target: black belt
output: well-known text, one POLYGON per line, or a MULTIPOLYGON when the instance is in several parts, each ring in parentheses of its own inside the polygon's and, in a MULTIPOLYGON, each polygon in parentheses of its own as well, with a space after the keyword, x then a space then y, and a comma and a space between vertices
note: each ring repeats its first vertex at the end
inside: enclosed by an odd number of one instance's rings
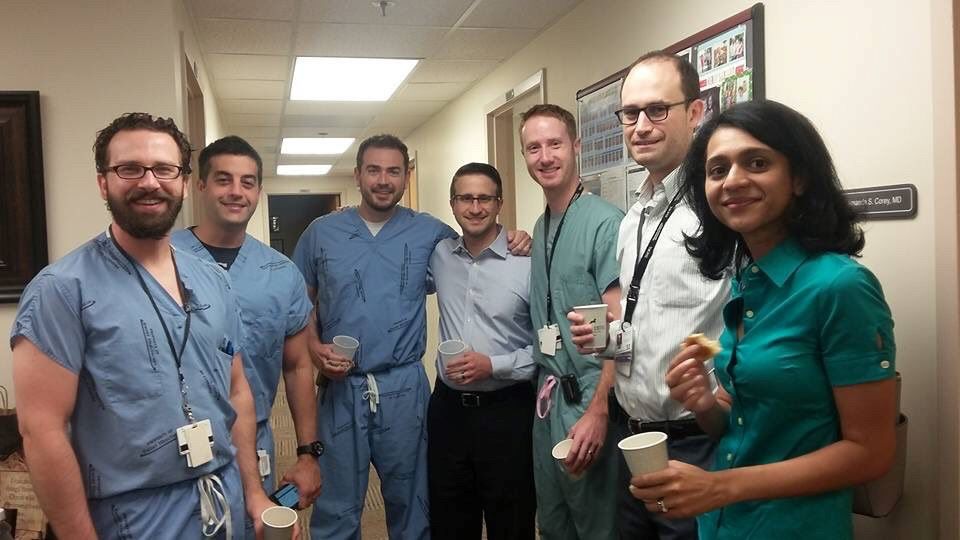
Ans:
POLYGON ((512 400, 528 400, 532 402, 535 398, 535 390, 530 382, 522 382, 493 391, 477 392, 459 391, 451 388, 437 378, 434 392, 437 397, 451 403, 457 404, 465 408, 477 408, 512 400))
POLYGON ((688 437, 704 435, 706 434, 694 419, 688 419, 669 421, 647 422, 642 422, 636 419, 630 418, 627 422, 629 431, 633 434, 656 431, 666 433, 671 440, 680 440, 688 437))

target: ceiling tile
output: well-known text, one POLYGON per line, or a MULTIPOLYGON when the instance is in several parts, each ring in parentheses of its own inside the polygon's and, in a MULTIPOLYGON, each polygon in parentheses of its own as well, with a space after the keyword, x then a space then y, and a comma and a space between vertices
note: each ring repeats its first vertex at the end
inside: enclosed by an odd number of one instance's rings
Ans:
POLYGON ((279 114, 230 114, 225 116, 227 125, 233 127, 240 127, 255 126, 259 127, 266 126, 279 126, 281 117, 279 114))
POLYGON ((441 28, 342 24, 316 24, 308 23, 299 25, 295 47, 296 55, 398 58, 425 58, 435 50, 447 31, 441 28))
POLYGON ((370 125, 367 131, 374 130, 389 130, 397 128, 415 128, 420 126, 430 118, 430 115, 383 113, 385 114, 378 115, 370 125))
POLYGON ((277 142, 277 138, 273 137, 268 138, 252 138, 246 139, 248 143, 255 147, 271 147, 276 148, 277 142))
POLYGON ((401 100, 451 100, 460 95, 468 87, 468 83, 413 83, 405 85, 396 95, 394 99, 401 100))
POLYGON ((195 17, 201 18, 205 17, 214 18, 251 19, 288 20, 292 20, 295 14, 295 0, 272 0, 268 1, 258 0, 188 0, 192 11, 195 17))
POLYGON ((365 128, 373 118, 373 116, 367 116, 313 115, 288 115, 283 118, 283 123, 284 127, 311 127, 316 125, 320 125, 335 128, 365 128))
POLYGON ((256 114, 280 114, 282 111, 283 100, 239 99, 220 99, 220 105, 223 111, 227 113, 256 114))
POLYGON ((204 53, 235 53, 281 55, 289 53, 294 24, 287 22, 219 19, 199 18, 197 22, 197 29, 204 53))
POLYGON ((363 128, 356 127, 352 128, 338 127, 332 127, 318 124, 314 126, 292 127, 284 127, 279 136, 286 137, 314 137, 318 136, 341 137, 358 137, 362 134, 363 128))
POLYGON ((381 16, 380 9, 368 0, 314 0, 303 3, 299 16, 300 20, 307 21, 345 23, 354 23, 452 27, 471 4, 473 0, 397 0, 394 5, 386 7, 386 16, 381 16))
POLYGON ((285 93, 286 81, 235 80, 219 79, 215 84, 218 91, 217 94, 222 100, 237 99, 283 99, 285 93))
POLYGON ((480 59, 501 60, 510 56, 529 42, 536 34, 536 30, 522 29, 490 29, 462 28, 454 31, 443 43, 435 54, 430 58, 439 59, 480 59))
POLYGON ((384 102, 342 102, 291 100, 287 102, 286 114, 291 115, 318 115, 373 116, 382 110, 384 106, 384 102))
POLYGON ((458 82, 472 82, 492 71, 499 62, 493 60, 481 61, 438 61, 429 59, 420 62, 408 81, 415 83, 458 82))
POLYGON ((426 115, 431 116, 436 113, 449 103, 449 101, 441 101, 437 100, 429 101, 407 101, 391 100, 383 110, 384 114, 426 115))
POLYGON ((219 79, 246 79, 269 80, 285 80, 290 76, 291 68, 291 58, 287 56, 279 56, 236 54, 207 54, 206 59, 214 78, 219 79))
POLYGON ((250 138, 263 138, 270 137, 274 138, 279 137, 281 130, 279 126, 244 126, 240 127, 237 127, 232 130, 232 133, 245 139, 250 138))
POLYGON ((463 22, 462 27, 497 28, 514 28, 541 29, 557 20, 578 5, 581 0, 482 0, 463 22))
POLYGON ((287 155, 281 154, 279 164, 290 165, 317 164, 333 164, 341 158, 342 154, 334 155, 314 155, 310 156, 298 155, 287 155))

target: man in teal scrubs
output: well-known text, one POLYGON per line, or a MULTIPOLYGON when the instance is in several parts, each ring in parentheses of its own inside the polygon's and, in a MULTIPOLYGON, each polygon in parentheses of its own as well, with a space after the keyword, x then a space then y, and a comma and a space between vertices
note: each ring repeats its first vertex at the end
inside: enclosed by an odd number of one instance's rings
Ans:
POLYGON ((597 539, 616 538, 617 450, 608 427, 608 398, 614 375, 613 362, 578 354, 571 337, 566 315, 574 306, 604 303, 619 318, 619 270, 615 250, 622 211, 597 197, 582 191, 576 157, 580 147, 574 117, 557 105, 536 105, 522 115, 521 147, 530 175, 543 189, 548 205, 535 227, 530 296, 531 318, 539 339, 534 348, 539 371, 537 414, 533 427, 534 465, 540 532, 543 538, 597 539), (574 440, 562 466, 551 455, 552 446, 568 437, 574 440))

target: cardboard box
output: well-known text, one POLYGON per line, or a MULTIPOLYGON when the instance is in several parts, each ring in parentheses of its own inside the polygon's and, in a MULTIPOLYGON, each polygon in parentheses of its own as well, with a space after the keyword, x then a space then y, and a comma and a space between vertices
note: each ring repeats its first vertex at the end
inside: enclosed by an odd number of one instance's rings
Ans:
POLYGON ((17 451, 8 458, 0 462, 0 505, 4 508, 17 508, 17 522, 16 539, 40 539, 47 524, 46 518, 41 509, 32 485, 26 465, 21 455, 17 451))

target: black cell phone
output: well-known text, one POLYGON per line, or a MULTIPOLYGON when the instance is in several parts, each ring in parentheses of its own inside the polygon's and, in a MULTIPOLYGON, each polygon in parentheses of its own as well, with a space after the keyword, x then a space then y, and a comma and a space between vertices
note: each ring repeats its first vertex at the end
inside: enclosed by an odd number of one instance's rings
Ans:
POLYGON ((560 377, 560 379, 562 392, 565 400, 568 404, 579 404, 582 399, 582 392, 577 377, 572 374, 567 374, 560 377))
POLYGON ((298 490, 294 484, 283 484, 274 493, 269 496, 271 500, 279 505, 295 509, 298 507, 300 499, 298 490))

